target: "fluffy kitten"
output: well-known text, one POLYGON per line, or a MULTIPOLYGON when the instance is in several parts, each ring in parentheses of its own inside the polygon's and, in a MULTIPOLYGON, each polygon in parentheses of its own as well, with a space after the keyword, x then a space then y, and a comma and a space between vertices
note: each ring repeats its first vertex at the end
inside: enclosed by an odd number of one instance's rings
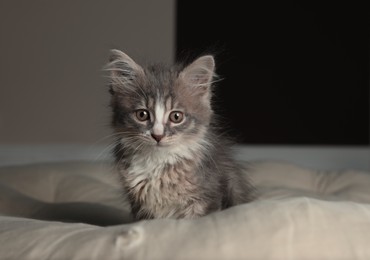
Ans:
POLYGON ((127 193, 131 204, 133 216, 137 219, 162 218, 194 218, 238 204, 250 201, 252 188, 242 171, 231 157, 227 140, 215 130, 211 104, 212 88, 215 66, 214 58, 210 55, 202 56, 186 66, 179 65, 168 67, 161 65, 142 67, 120 50, 112 50, 112 56, 107 68, 110 73, 111 106, 113 110, 113 128, 118 138, 114 152, 123 187, 127 193))

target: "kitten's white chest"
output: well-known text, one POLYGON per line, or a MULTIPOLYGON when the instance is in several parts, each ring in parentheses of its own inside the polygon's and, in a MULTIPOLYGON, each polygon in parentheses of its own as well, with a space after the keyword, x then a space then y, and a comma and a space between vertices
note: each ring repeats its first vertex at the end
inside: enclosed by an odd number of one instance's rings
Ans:
POLYGON ((137 156, 133 158, 130 166, 127 170, 126 183, 129 189, 135 192, 138 196, 138 200, 150 202, 154 197, 157 203, 163 203, 164 198, 166 194, 162 194, 161 190, 163 187, 163 179, 167 179, 169 174, 168 172, 170 167, 174 164, 173 160, 169 158, 159 154, 154 154, 147 156, 137 156), (162 198, 160 200, 160 193, 162 198))
POLYGON ((126 180, 126 184, 129 191, 134 197, 137 202, 141 204, 141 210, 146 210, 158 217, 171 217, 176 215, 179 210, 191 200, 191 195, 195 193, 196 189, 195 183, 191 169, 192 165, 183 161, 176 157, 166 156, 162 154, 156 154, 152 156, 137 158, 133 158, 131 165, 127 170, 126 180))
POLYGON ((131 163, 128 169, 128 175, 132 181, 131 185, 135 185, 144 179, 150 180, 159 178, 163 173, 166 165, 171 165, 175 164, 177 160, 172 156, 167 154, 161 153, 154 153, 149 154, 141 155, 136 155, 132 157, 131 163))

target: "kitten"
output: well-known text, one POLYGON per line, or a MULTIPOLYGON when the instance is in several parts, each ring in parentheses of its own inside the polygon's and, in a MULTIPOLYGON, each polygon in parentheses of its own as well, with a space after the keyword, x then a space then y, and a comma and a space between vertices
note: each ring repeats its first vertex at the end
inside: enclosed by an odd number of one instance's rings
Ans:
POLYGON ((110 62, 106 67, 110 74, 111 105, 113 112, 113 127, 116 135, 118 136, 114 152, 122 184, 129 197, 133 214, 136 219, 165 218, 194 218, 241 203, 252 201, 252 188, 241 169, 231 157, 228 141, 216 131, 211 103, 212 91, 212 84, 215 74, 215 64, 213 56, 209 55, 200 57, 187 66, 171 66, 157 65, 142 67, 120 50, 113 50, 110 62))

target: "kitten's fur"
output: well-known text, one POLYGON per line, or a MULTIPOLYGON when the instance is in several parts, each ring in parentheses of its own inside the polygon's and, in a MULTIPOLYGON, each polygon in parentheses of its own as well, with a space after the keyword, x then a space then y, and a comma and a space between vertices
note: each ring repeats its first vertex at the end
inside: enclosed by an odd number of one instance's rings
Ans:
POLYGON ((238 204, 250 201, 252 188, 242 171, 231 157, 228 143, 223 136, 215 131, 213 116, 211 105, 212 83, 215 67, 214 58, 210 55, 200 57, 186 67, 177 65, 170 67, 159 65, 142 67, 120 50, 112 50, 112 56, 107 68, 110 73, 111 104, 113 111, 113 127, 118 138, 114 152, 123 186, 127 193, 132 207, 132 213, 136 219, 161 218, 194 218, 238 204))

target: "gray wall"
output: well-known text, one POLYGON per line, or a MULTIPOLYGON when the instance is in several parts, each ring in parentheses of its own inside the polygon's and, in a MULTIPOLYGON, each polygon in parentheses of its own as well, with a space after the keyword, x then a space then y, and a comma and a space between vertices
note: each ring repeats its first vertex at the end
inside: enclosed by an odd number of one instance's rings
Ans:
POLYGON ((102 138, 110 134, 109 125, 110 121, 108 104, 109 96, 106 86, 106 79, 101 69, 109 57, 109 48, 120 48, 139 62, 144 60, 170 62, 174 61, 174 0, 147 1, 143 0, 122 0, 86 1, 66 0, 62 1, 20 0, 1 0, 0 6, 0 144, 31 143, 100 143, 102 138))

